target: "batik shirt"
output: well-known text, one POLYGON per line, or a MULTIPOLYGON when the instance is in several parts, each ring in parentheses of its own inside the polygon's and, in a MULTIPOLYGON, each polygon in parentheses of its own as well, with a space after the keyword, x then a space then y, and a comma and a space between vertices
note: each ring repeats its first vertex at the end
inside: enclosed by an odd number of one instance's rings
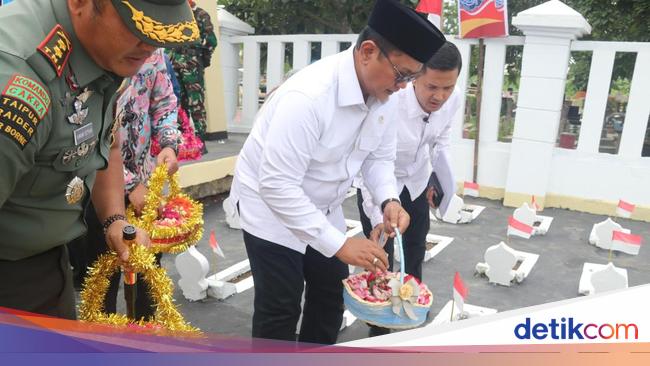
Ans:
POLYGON ((126 80, 127 85, 117 101, 116 110, 116 115, 120 123, 119 131, 122 155, 124 163, 125 193, 129 193, 140 183, 146 183, 156 165, 156 158, 151 156, 150 151, 153 138, 157 140, 162 148, 171 147, 176 151, 181 135, 177 123, 177 102, 166 66, 162 49, 159 49, 146 61, 137 74, 126 80))

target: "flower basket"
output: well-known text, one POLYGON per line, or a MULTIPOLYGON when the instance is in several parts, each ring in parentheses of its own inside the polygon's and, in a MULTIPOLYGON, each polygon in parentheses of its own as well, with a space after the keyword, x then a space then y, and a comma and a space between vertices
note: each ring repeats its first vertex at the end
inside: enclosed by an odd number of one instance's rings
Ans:
MULTIPOLYGON (((343 295, 345 306, 352 314, 361 320, 372 325, 393 329, 407 329, 417 327, 425 322, 433 300, 433 295, 426 285, 420 282, 414 277, 410 275, 404 276, 404 265, 402 260, 400 273, 388 272, 377 274, 370 272, 364 272, 350 276, 343 281, 344 290, 343 295)), ((403 251, 401 244, 401 236, 397 232, 396 240, 399 250, 403 251)), ((400 257, 404 258, 403 252, 400 257)))
MULTIPOLYGON (((369 272, 363 272, 359 274, 352 275, 347 279, 343 280, 344 288, 343 296, 346 307, 354 316, 367 323, 385 328, 398 329, 407 329, 416 327, 425 322, 427 315, 432 304, 433 295, 426 285, 417 283, 413 277, 405 282, 404 286, 413 286, 412 281, 416 283, 419 292, 417 296, 410 296, 409 298, 417 297, 417 300, 410 303, 410 307, 411 317, 407 312, 404 306, 408 304, 407 300, 400 298, 399 301, 389 299, 381 301, 370 301, 361 297, 353 287, 354 280, 371 277, 373 274, 369 272)), ((399 284, 399 273, 387 272, 379 276, 389 279, 392 279, 399 284)))
POLYGON ((178 172, 169 178, 165 165, 161 165, 155 169, 149 181, 149 190, 145 199, 145 205, 141 216, 136 218, 134 208, 130 204, 126 212, 128 221, 146 231, 150 236, 152 245, 151 250, 155 253, 161 252, 170 253, 179 253, 185 251, 187 247, 196 244, 203 235, 203 207, 201 203, 197 202, 181 192, 178 182, 178 172), (168 196, 163 196, 163 187, 168 180, 169 184, 169 192, 168 196), (158 211, 162 204, 162 212, 158 211))

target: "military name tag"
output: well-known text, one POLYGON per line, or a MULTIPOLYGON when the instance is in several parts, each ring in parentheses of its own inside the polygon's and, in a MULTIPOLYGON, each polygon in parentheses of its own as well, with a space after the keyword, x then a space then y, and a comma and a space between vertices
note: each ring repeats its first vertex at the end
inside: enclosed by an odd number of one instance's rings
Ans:
POLYGON ((94 124, 90 123, 74 130, 74 137, 75 145, 78 145, 89 140, 94 137, 93 125, 94 124))

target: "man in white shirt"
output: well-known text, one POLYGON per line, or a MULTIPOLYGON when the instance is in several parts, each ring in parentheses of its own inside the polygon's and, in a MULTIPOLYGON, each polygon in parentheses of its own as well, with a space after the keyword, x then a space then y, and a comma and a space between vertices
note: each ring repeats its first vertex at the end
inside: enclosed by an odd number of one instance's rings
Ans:
MULTIPOLYGON (((398 102, 397 124, 397 153, 394 172, 402 206, 410 214, 410 225, 403 235, 403 241, 406 272, 422 280, 422 263, 424 258, 426 236, 430 228, 429 207, 435 208, 433 187, 428 186, 429 178, 436 164, 449 162, 450 137, 453 118, 460 106, 460 91, 455 85, 462 66, 461 55, 454 44, 447 41, 440 49, 425 65, 425 72, 393 97, 398 102)), ((357 201, 365 235, 376 240, 383 227, 383 222, 380 209, 372 199, 373 195, 366 189, 365 179, 361 178, 355 184, 358 188, 357 201)), ((383 248, 389 253, 389 264, 392 269, 393 255, 392 240, 383 248)), ((445 196, 455 192, 444 192, 445 196)))
POLYGON ((393 0, 378 0, 366 28, 362 31, 354 48, 316 62, 293 75, 270 96, 258 114, 253 128, 239 156, 232 188, 237 192, 240 222, 255 284, 252 337, 288 340, 295 340, 296 327, 301 311, 301 296, 305 288, 305 302, 299 338, 301 342, 332 344, 336 341, 343 314, 342 280, 348 276, 348 263, 371 270, 386 270, 388 256, 373 242, 364 238, 346 238, 344 218, 341 205, 354 177, 363 170, 368 188, 373 193, 389 232, 396 226, 403 232, 408 225, 409 217, 399 203, 394 175, 395 141, 396 125, 390 123, 396 110, 390 95, 402 88, 421 71, 423 65, 444 42, 444 36, 415 12, 393 0))

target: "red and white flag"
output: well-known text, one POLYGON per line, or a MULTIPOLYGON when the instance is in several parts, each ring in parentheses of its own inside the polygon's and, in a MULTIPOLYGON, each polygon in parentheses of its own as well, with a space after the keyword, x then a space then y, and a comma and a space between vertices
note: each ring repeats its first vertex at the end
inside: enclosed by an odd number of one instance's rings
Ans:
POLYGON ((507 236, 518 236, 527 239, 531 237, 533 231, 533 227, 515 219, 513 216, 509 216, 508 223, 507 236))
POLYGON ((210 234, 209 243, 214 253, 222 257, 223 258, 225 258, 225 255, 221 248, 217 242, 214 229, 212 229, 210 234))
POLYGON ((635 208, 635 205, 622 200, 619 200, 618 206, 617 207, 616 212, 619 217, 630 218, 635 208))
POLYGON ((420 0, 416 8, 416 11, 428 14, 428 20, 433 24, 439 29, 441 28, 441 21, 443 5, 443 0, 420 0))
POLYGON ((468 294, 468 290, 458 272, 456 272, 454 277, 453 290, 453 296, 454 304, 459 311, 459 313, 463 311, 464 304, 465 298, 466 300, 468 294))
POLYGON ((638 255, 642 241, 642 237, 638 235, 629 234, 619 231, 614 230, 612 234, 612 239, 611 250, 621 251, 622 252, 633 255, 638 255))
POLYGON ((466 197, 467 196, 479 197, 479 186, 477 183, 464 181, 464 188, 463 193, 466 197))
POLYGON ((535 196, 536 195, 532 195, 531 204, 531 208, 532 208, 536 211, 541 211, 541 209, 539 205, 537 204, 535 196))

